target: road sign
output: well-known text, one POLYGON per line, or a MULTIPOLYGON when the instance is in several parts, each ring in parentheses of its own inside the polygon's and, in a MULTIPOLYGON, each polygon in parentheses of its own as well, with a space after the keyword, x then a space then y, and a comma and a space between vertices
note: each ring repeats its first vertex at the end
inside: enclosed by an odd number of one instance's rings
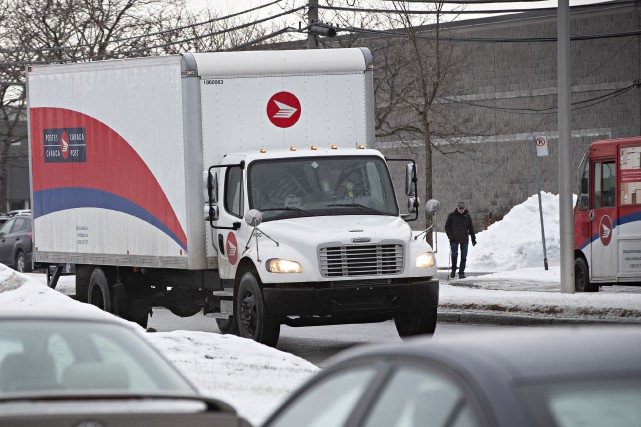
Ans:
POLYGON ((545 136, 537 136, 535 139, 536 146, 537 156, 541 157, 548 156, 548 150, 547 137, 545 136))

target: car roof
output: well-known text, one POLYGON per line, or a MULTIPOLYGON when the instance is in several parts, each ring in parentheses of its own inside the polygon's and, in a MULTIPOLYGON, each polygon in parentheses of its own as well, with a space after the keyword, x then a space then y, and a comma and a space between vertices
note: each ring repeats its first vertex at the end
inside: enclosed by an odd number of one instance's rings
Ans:
POLYGON ((584 378, 615 375, 627 372, 637 372, 641 377, 641 326, 629 325, 607 326, 569 326, 510 328, 454 335, 435 339, 419 338, 400 345, 388 345, 358 348, 344 353, 328 363, 329 367, 357 358, 381 358, 410 357, 416 359, 427 359, 453 367, 458 371, 482 381, 483 377, 499 377, 515 379, 525 382, 535 382, 563 378, 584 378))

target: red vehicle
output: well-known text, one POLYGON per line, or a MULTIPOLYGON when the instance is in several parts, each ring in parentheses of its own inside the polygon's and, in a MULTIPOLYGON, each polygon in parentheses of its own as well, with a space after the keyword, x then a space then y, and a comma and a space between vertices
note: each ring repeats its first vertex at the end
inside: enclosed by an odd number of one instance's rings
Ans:
POLYGON ((574 211, 575 288, 577 292, 597 292, 600 286, 617 284, 634 285, 641 285, 641 137, 594 141, 581 162, 579 182, 579 196, 574 211))

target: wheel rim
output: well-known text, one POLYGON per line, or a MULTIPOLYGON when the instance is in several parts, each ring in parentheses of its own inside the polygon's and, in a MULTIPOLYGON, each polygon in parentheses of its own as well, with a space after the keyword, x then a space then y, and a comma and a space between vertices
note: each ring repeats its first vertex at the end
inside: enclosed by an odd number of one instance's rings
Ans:
POLYGON ((19 254, 16 260, 16 270, 21 273, 24 273, 25 267, 25 263, 24 256, 21 254, 19 254))
POLYGON ((257 309, 256 304, 255 297, 251 291, 248 291, 243 294, 242 299, 240 305, 240 319, 243 326, 251 336, 255 336, 256 330, 257 309))

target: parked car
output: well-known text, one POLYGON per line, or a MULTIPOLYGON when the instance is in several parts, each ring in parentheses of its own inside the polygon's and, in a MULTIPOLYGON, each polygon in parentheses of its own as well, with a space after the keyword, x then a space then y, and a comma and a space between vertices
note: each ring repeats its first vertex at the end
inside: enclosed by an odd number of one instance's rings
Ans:
POLYGON ((555 426, 559 427, 600 426, 639 427, 641 418, 641 328, 637 326, 627 327, 592 327, 515 328, 434 339, 421 339, 399 345, 369 347, 348 351, 307 383, 278 409, 265 423, 263 427, 423 427, 427 426, 470 427, 555 426))
POLYGON ((219 400, 205 397, 129 324, 114 318, 65 317, 60 315, 30 315, 1 313, 0 318, 0 426, 46 425, 51 426, 108 426, 112 425, 133 426, 250 426, 231 406, 219 400))
POLYGON ((32 221, 31 214, 27 213, 18 213, 3 224, 0 228, 0 263, 4 264, 20 272, 28 272, 32 270, 32 221))

